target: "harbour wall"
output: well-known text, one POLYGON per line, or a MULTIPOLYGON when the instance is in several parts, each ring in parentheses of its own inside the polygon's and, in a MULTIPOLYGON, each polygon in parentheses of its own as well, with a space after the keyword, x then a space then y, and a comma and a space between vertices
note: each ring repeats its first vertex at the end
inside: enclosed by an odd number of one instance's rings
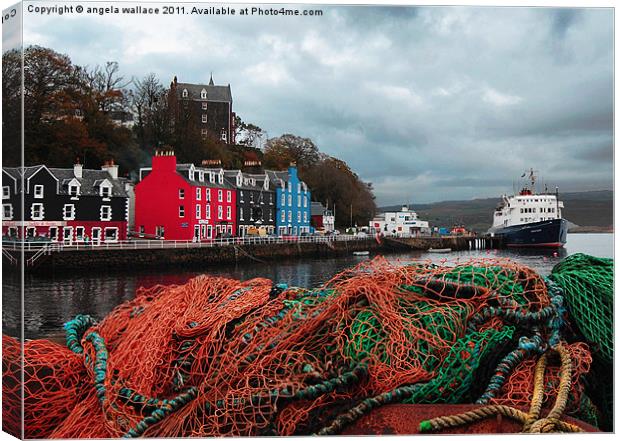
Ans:
MULTIPOLYGON (((77 250, 65 249, 40 256, 34 265, 26 266, 26 271, 36 273, 53 273, 71 271, 93 271, 151 269, 178 267, 198 269, 221 264, 264 262, 309 257, 320 258, 347 255, 357 251, 368 251, 372 254, 387 254, 391 252, 422 251, 433 249, 467 250, 477 248, 493 248, 501 245, 490 239, 463 237, 451 237, 382 238, 379 242, 373 237, 348 241, 239 244, 208 247, 193 247, 137 249, 83 249, 77 250)), ((3 269, 19 270, 19 265, 14 262, 11 266, 3 252, 3 269)), ((27 252, 25 258, 29 257, 27 252)))

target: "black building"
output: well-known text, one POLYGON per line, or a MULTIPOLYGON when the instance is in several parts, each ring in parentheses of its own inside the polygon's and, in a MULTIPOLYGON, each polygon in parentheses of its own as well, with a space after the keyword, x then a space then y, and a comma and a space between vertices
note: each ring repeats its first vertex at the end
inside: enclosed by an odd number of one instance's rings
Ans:
POLYGON ((258 235, 273 234, 275 230, 276 216, 276 199, 275 191, 270 188, 270 183, 266 174, 251 174, 245 173, 239 170, 227 170, 224 172, 226 181, 237 190, 237 222, 238 228, 237 235, 241 237, 249 235, 258 235))
POLYGON ((228 144, 235 144, 234 113, 232 109, 233 102, 230 85, 224 86, 215 86, 212 75, 208 84, 178 83, 176 75, 170 86, 170 105, 176 121, 189 120, 192 126, 200 128, 201 133, 204 138, 209 136, 220 140, 228 144))
POLYGON ((82 165, 77 164, 71 169, 49 168, 44 165, 27 167, 3 168, 3 216, 2 233, 4 238, 19 238, 24 237, 30 240, 42 239, 72 244, 78 242, 113 242, 126 239, 128 232, 129 204, 129 183, 126 179, 118 177, 118 165, 107 164, 100 170, 83 169, 82 165), (21 212, 21 195, 23 187, 24 213, 21 212), (22 219, 24 223, 23 233, 19 228, 22 219))

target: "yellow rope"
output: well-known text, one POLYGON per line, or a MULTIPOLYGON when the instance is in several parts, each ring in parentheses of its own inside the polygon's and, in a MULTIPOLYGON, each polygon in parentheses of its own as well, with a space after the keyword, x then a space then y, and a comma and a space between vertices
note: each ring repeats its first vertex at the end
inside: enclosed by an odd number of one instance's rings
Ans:
POLYGON ((560 355, 561 362, 559 390, 553 408, 545 418, 539 418, 544 398, 544 374, 548 363, 547 354, 542 355, 537 364, 535 370, 533 397, 528 414, 510 406, 500 405, 491 405, 472 410, 461 414, 434 418, 430 420, 422 421, 420 425, 420 431, 441 430, 475 422, 485 418, 501 415, 516 420, 523 424, 523 432, 533 433, 554 432, 584 432, 580 427, 560 420, 566 406, 571 387, 572 366, 569 351, 561 344, 551 348, 560 355))

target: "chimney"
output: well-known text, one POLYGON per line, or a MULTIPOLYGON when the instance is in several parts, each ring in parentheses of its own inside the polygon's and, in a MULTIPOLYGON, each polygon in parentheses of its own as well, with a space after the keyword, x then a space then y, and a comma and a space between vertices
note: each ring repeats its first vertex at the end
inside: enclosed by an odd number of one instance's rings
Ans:
POLYGON ((74 165, 74 176, 81 179, 82 177, 82 166, 79 162, 79 159, 74 165))
POLYGON ((156 151, 154 156, 152 158, 152 168, 153 172, 171 172, 176 173, 176 157, 173 150, 167 150, 163 151, 156 151))
POLYGON ((115 165, 113 160, 109 160, 111 161, 106 161, 104 165, 100 168, 103 170, 108 172, 112 178, 114 180, 118 179, 118 165, 115 165))

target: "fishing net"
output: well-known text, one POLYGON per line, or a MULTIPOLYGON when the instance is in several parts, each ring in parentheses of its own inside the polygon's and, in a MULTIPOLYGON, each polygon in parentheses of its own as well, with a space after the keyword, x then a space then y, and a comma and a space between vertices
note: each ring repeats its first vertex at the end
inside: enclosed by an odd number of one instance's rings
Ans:
MULTIPOLYGON (((183 285, 140 289, 133 300, 120 305, 99 323, 89 316, 79 316, 66 324, 67 348, 41 340, 25 344, 25 437, 71 438, 155 436, 159 437, 328 434, 335 433, 373 408, 391 402, 420 403, 485 403, 496 399, 527 407, 530 368, 549 347, 562 343, 561 333, 565 314, 560 289, 528 268, 506 260, 478 260, 442 266, 424 262, 403 266, 378 258, 341 273, 316 290, 289 288, 261 278, 244 282, 218 277, 200 276, 183 285)), ((577 402, 583 395, 582 377, 592 361, 585 343, 570 347, 575 368, 571 400, 577 402)), ((557 380, 550 368, 546 392, 553 395, 557 380)), ((7 369, 2 375, 14 381, 15 372, 7 369)))
POLYGON ((600 353, 600 357, 607 362, 613 362, 613 259, 599 258, 579 253, 569 256, 553 268, 550 278, 562 288, 569 310, 574 321, 585 338, 594 345, 595 351, 600 353))
POLYGON ((563 291, 567 306, 573 322, 577 327, 581 335, 589 344, 593 351, 594 362, 592 372, 586 379, 587 392, 600 406, 599 426, 607 431, 613 431, 613 340, 614 336, 613 315, 613 259, 595 257, 583 254, 573 254, 554 266, 550 277, 563 291))

